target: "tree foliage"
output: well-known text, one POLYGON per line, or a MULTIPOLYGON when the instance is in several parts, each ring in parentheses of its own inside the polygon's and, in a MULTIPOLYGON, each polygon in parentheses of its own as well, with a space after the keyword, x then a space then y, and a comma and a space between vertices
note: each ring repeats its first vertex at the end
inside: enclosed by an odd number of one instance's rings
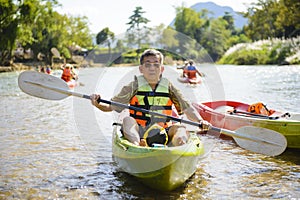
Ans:
POLYGON ((219 18, 211 21, 210 26, 210 28, 205 31, 203 35, 202 39, 200 42, 204 48, 208 51, 213 60, 218 60, 220 56, 224 54, 225 52, 229 47, 229 42, 228 44, 229 39, 231 36, 231 29, 228 29, 228 22, 221 18, 219 18))
MULTIPOLYGON (((230 38, 234 35, 238 35, 238 31, 235 29, 234 25, 233 17, 226 13, 223 18, 209 19, 207 16, 208 11, 204 10, 197 12, 190 8, 180 7, 177 10, 175 21, 175 25, 176 31, 180 32, 187 35, 195 40, 199 44, 206 49, 206 50, 212 58, 213 60, 217 60, 228 48, 231 43, 237 41, 237 39, 231 41, 230 38)), ((183 46, 186 44, 180 44, 183 46)))
POLYGON ((146 24, 151 21, 146 18, 142 16, 142 15, 146 12, 141 9, 143 8, 139 6, 138 8, 137 6, 133 12, 135 13, 129 17, 130 21, 130 22, 126 23, 130 26, 128 29, 129 30, 135 29, 139 30, 143 27, 141 27, 142 24, 146 24))
POLYGON ((104 42, 106 42, 109 48, 109 52, 111 52, 111 43, 114 39, 114 33, 110 31, 108 27, 105 28, 98 33, 96 37, 96 42, 98 45, 104 42))
POLYGON ((18 17, 17 13, 19 12, 22 13, 22 11, 20 12, 20 8, 16 6, 13 2, 13 0, 0 0, 0 64, 5 65, 9 64, 8 61, 10 60, 12 51, 15 46, 15 41, 17 37, 17 35, 18 25, 21 18, 21 17, 20 13, 18 17))
MULTIPOLYGON (((142 7, 136 7, 129 19, 128 26, 124 40, 119 40, 114 43, 114 33, 111 32, 108 27, 100 31, 96 36, 96 42, 101 45, 105 40, 110 51, 111 44, 117 44, 115 48, 121 51, 129 50, 131 47, 139 49, 154 46, 167 49, 176 52, 182 56, 187 56, 196 57, 204 54, 202 49, 206 50, 215 62, 231 47, 237 44, 272 38, 292 38, 300 35, 300 4, 299 0, 259 0, 249 8, 243 15, 248 18, 248 24, 241 29, 237 29, 234 25, 234 18, 228 13, 224 13, 224 16, 214 19, 208 18, 208 11, 204 9, 199 12, 194 11, 193 9, 182 6, 176 8, 175 24, 175 31, 170 27, 164 28, 164 24, 153 28, 146 27, 150 20, 144 17, 145 12, 142 7), (188 36, 191 40, 182 39, 188 36)), ((58 0, 0 0, 0 65, 7 64, 12 60, 11 56, 17 45, 27 49, 31 49, 34 54, 34 59, 40 53, 44 54, 48 61, 52 55, 50 49, 55 46, 64 57, 69 58, 72 56, 69 50, 78 46, 88 48, 93 46, 92 39, 93 35, 90 32, 88 25, 88 19, 85 17, 63 15, 55 11, 55 8, 59 6, 58 0)), ((252 56, 245 56, 245 51, 239 55, 240 63, 246 63, 247 59, 253 62, 275 63, 282 60, 287 55, 296 55, 295 51, 295 42, 291 42, 289 46, 282 46, 278 45, 261 50, 251 50, 252 56), (263 55, 262 59, 254 58, 270 48, 272 49, 270 53, 263 55), (264 57, 268 55, 268 60, 264 57)))
POLYGON ((272 0, 259 0, 254 6, 249 8, 247 13, 244 15, 249 19, 249 23, 245 27, 245 33, 253 40, 257 40, 270 38, 288 38, 295 37, 300 35, 300 4, 299 0, 278 0, 280 1, 272 0))
MULTIPOLYGON (((228 13, 224 13, 224 16, 216 19, 207 19, 207 10, 203 10, 198 13, 190 8, 186 8, 183 6, 176 8, 175 29, 180 32, 192 38, 206 49, 215 62, 231 47, 239 43, 268 39, 269 38, 290 38, 300 35, 300 4, 299 0, 259 0, 258 2, 248 9, 248 12, 242 14, 248 18, 248 23, 242 30, 238 29, 234 26, 234 18, 228 13)), ((272 62, 265 59, 257 60, 265 63, 272 62)), ((282 56, 276 58, 279 62, 282 56)), ((251 63, 256 61, 252 59, 251 63)))
POLYGON ((201 36, 206 28, 209 26, 209 21, 206 15, 207 12, 203 11, 198 13, 192 9, 190 8, 181 7, 177 8, 177 13, 175 19, 175 23, 176 31, 180 32, 187 35, 188 36, 195 39, 199 42, 201 40, 201 36))
MULTIPOLYGON (((51 56, 50 49, 55 46, 59 51, 63 51, 67 48, 69 48, 73 45, 77 45, 85 47, 92 47, 92 37, 88 25, 87 17, 70 17, 60 14, 53 9, 59 5, 56 0, 25 0, 21 1, 7 0, 0 0, 0 21, 1 19, 0 33, 1 37, 0 42, 0 52, 2 60, 0 60, 0 64, 4 64, 8 60, 10 60, 13 51, 17 45, 21 46, 25 49, 31 49, 34 54, 34 60, 39 53, 44 54, 48 62, 51 56)), ((67 58, 67 53, 65 55, 67 58)))
POLYGON ((129 17, 129 19, 130 21, 126 24, 130 26, 129 27, 126 32, 127 34, 128 44, 135 45, 133 44, 137 44, 139 50, 141 47, 142 40, 146 41, 149 35, 149 30, 146 25, 150 20, 142 16, 146 12, 141 8, 143 7, 137 6, 133 12, 134 14, 129 17))

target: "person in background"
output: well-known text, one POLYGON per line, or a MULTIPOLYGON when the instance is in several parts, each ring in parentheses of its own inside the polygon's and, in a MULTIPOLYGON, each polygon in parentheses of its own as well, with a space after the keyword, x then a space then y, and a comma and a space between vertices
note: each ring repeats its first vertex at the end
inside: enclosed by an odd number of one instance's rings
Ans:
POLYGON ((47 74, 51 74, 51 68, 48 64, 46 67, 46 72, 47 74))
POLYGON ((67 82, 71 81, 72 79, 76 80, 78 79, 78 75, 75 72, 72 65, 70 64, 63 64, 65 65, 61 66, 61 68, 63 71, 61 78, 62 79, 67 82))
POLYGON ((199 71, 194 65, 194 61, 193 60, 189 60, 188 63, 188 64, 183 70, 183 75, 184 77, 188 77, 190 79, 196 78, 197 76, 197 74, 202 77, 205 75, 199 71))
MULTIPOLYGON (((124 104, 129 104, 132 106, 149 110, 167 115, 172 115, 173 109, 174 107, 178 114, 185 114, 189 120, 201 123, 201 128, 205 130, 209 129, 211 125, 207 122, 203 120, 199 114, 183 96, 179 90, 167 79, 162 76, 164 70, 162 53, 154 49, 148 49, 143 52, 140 58, 139 70, 142 75, 135 76, 133 81, 121 89, 120 93, 119 93, 110 100, 124 104)), ((150 146, 154 143, 162 144, 172 146, 178 146, 186 143, 188 137, 186 129, 184 125, 178 123, 174 124, 164 117, 156 116, 133 110, 129 110, 130 116, 126 116, 123 120, 122 129, 125 138, 136 145, 145 146, 150 146)), ((116 111, 121 112, 123 109, 110 105, 110 104, 98 103, 98 99, 102 98, 100 94, 91 94, 91 103, 100 110, 105 112, 116 111)))

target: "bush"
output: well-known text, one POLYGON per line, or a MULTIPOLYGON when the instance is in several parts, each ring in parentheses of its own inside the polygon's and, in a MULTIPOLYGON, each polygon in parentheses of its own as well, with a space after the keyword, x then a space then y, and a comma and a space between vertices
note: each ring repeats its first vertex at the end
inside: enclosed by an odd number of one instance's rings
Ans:
POLYGON ((227 56, 223 56, 218 63, 221 64, 225 64, 244 65, 254 65, 258 63, 262 64, 266 64, 267 60, 268 60, 268 56, 265 50, 261 49, 263 50, 257 49, 258 50, 252 49, 248 49, 250 50, 244 49, 228 55, 227 56))
POLYGON ((289 39, 288 40, 280 39, 263 40, 252 43, 241 43, 234 46, 227 50, 227 51, 223 56, 218 62, 218 64, 226 64, 247 65, 254 65, 261 64, 259 65, 270 64, 277 64, 286 63, 295 64, 299 64, 299 59, 297 55, 299 55, 299 46, 296 45, 300 42, 300 37, 297 38, 289 39))

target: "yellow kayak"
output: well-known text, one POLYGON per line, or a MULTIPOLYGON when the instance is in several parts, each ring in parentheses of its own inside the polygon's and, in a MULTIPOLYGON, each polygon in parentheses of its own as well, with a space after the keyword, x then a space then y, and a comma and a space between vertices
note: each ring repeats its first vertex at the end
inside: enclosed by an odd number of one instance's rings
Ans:
POLYGON ((125 139, 119 131, 120 127, 115 126, 113 137, 113 157, 121 171, 123 171, 135 177, 144 184, 154 189, 162 191, 170 191, 180 186, 195 173, 200 156, 204 154, 204 148, 202 142, 195 133, 191 133, 187 143, 181 146, 171 147, 162 146, 156 147, 143 147, 135 145, 125 139))

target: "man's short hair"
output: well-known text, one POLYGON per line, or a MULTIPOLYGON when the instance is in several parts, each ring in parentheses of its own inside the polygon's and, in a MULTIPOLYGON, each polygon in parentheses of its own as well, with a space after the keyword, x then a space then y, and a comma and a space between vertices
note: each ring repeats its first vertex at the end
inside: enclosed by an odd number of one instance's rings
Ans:
POLYGON ((160 63, 163 64, 163 60, 164 58, 163 54, 159 51, 155 49, 148 49, 144 51, 140 58, 140 65, 144 65, 143 64, 144 57, 153 56, 158 56, 159 60, 160 58, 160 63))

